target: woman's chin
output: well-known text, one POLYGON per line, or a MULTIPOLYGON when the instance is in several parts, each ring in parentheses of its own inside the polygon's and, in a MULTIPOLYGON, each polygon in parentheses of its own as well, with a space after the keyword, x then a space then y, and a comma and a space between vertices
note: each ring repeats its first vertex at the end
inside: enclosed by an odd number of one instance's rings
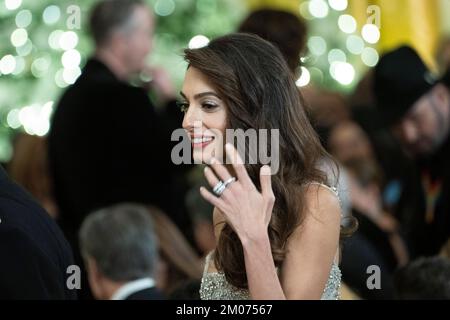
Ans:
POLYGON ((214 143, 210 144, 203 148, 193 148, 193 158, 195 163, 198 164, 200 163, 209 164, 211 160, 213 157, 221 161, 222 150, 216 150, 218 146, 214 143))
POLYGON ((198 164, 202 163, 206 164, 210 163, 210 162, 213 157, 213 153, 209 152, 206 152, 202 150, 197 150, 199 151, 194 151, 193 154, 194 163, 198 164))

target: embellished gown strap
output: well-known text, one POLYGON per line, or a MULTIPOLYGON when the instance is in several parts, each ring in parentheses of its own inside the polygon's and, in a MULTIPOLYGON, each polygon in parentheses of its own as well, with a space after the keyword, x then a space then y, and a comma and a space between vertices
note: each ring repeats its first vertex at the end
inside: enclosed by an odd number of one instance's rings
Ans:
POLYGON ((228 283, 225 276, 222 272, 208 272, 210 262, 213 257, 214 251, 212 251, 205 257, 205 265, 203 275, 201 282, 200 293, 200 298, 203 300, 250 300, 249 290, 238 288, 228 283))

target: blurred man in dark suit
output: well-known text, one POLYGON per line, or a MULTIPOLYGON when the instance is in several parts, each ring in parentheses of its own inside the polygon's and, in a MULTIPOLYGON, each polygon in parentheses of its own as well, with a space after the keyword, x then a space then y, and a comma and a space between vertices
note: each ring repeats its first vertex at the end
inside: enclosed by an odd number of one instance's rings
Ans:
POLYGON ((163 295, 156 287, 156 281, 155 277, 158 260, 157 240, 150 214, 145 207, 133 204, 121 204, 100 210, 88 216, 80 229, 80 248, 86 263, 89 276, 89 281, 93 294, 97 299, 108 300, 148 300, 163 299, 163 295))
POLYGON ((75 299, 77 290, 70 290, 67 285, 68 269, 73 263, 72 254, 70 247, 57 225, 43 209, 24 190, 9 179, 2 167, 0 167, 0 300, 9 299, 75 299))
POLYGON ((434 255, 438 252, 450 236, 450 90, 445 77, 440 80, 433 76, 419 56, 411 47, 403 46, 383 56, 375 69, 374 78, 374 89, 377 107, 384 122, 398 139, 408 155, 415 160, 417 169, 416 174, 412 182, 406 184, 399 208, 401 221, 406 229, 407 237, 413 258, 420 255, 434 255))
MULTIPOLYGON (((90 26, 96 47, 95 55, 88 61, 80 77, 62 96, 56 109, 49 134, 49 154, 50 168, 54 181, 55 198, 60 209, 60 224, 74 248, 76 261, 82 263, 76 240, 79 227, 88 213, 99 208, 122 202, 132 202, 155 205, 165 211, 168 215, 190 239, 190 222, 184 209, 183 184, 174 181, 178 178, 174 172, 171 160, 170 133, 174 124, 168 124, 167 118, 157 114, 146 90, 129 84, 133 77, 147 70, 145 60, 151 49, 154 21, 152 13, 142 0, 109 0, 98 3, 91 13, 90 26)), ((152 74, 155 92, 166 101, 170 101, 175 95, 172 87, 163 73, 159 71, 152 74)), ((168 105, 169 113, 175 109, 174 103, 168 105)), ((180 120, 171 122, 180 125, 182 114, 178 112, 180 120)))

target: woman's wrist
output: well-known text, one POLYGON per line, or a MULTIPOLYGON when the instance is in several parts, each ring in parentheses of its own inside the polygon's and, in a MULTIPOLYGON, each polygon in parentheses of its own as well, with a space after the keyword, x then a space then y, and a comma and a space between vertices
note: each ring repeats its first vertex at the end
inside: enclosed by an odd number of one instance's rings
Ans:
POLYGON ((244 249, 251 249, 253 248, 262 249, 267 246, 270 248, 270 242, 269 238, 268 233, 266 230, 265 232, 261 232, 249 234, 248 233, 244 235, 239 236, 241 242, 244 249))

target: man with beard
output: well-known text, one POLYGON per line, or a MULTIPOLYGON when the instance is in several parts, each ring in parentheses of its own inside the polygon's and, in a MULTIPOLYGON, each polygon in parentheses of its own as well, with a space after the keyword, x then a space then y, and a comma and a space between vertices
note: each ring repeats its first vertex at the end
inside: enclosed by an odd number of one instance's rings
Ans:
POLYGON ((377 108, 385 125, 390 128, 394 136, 398 139, 407 155, 413 159, 416 164, 416 176, 410 177, 413 182, 405 183, 404 188, 397 212, 404 228, 411 252, 412 257, 436 254, 450 237, 450 170, 449 166, 450 158, 450 141, 449 137, 450 121, 450 93, 446 76, 439 81, 433 76, 419 56, 411 47, 403 46, 384 55, 375 69, 374 88, 377 108))

